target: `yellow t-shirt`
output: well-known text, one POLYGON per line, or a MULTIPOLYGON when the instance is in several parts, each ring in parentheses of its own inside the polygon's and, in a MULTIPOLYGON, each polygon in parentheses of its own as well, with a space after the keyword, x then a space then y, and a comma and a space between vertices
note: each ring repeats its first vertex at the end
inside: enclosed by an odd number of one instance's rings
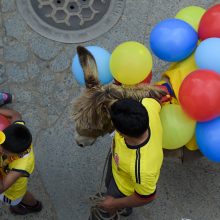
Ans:
MULTIPOLYGON (((0 171, 3 177, 7 175, 8 172, 13 171, 21 172, 24 175, 18 179, 14 184, 3 193, 5 196, 11 200, 15 200, 19 198, 23 197, 27 190, 27 188, 28 178, 33 171, 34 170, 35 160, 33 148, 32 144, 25 155, 21 156, 23 157, 11 158, 13 157, 8 158, 5 156, 0 156, 0 171)), ((21 122, 17 122, 15 123, 20 123, 21 125, 21 122)))
POLYGON ((162 143, 162 127, 159 114, 161 107, 159 103, 155 100, 150 98, 146 98, 142 100, 142 104, 146 107, 149 116, 150 134, 149 139, 142 144, 138 146, 128 146, 125 142, 124 138, 116 131, 114 138, 112 164, 112 170, 114 178, 118 188, 123 194, 127 196, 131 195, 135 192, 142 196, 147 196, 155 192, 157 183, 160 173, 160 169, 162 165, 163 158, 162 143))

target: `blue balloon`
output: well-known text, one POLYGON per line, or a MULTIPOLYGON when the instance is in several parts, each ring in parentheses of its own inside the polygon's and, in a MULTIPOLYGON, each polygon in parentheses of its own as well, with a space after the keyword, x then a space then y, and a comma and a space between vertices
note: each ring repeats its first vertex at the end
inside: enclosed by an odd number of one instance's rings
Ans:
MULTIPOLYGON (((96 46, 90 46, 86 47, 91 53, 93 56, 95 58, 98 70, 98 77, 101 83, 102 84, 106 84, 110 83, 113 79, 113 77, 110 71, 110 68, 109 63, 111 54, 106 50, 100 47, 96 46)), ((72 71, 73 75, 77 82, 81 85, 85 85, 85 82, 83 70, 79 61, 79 58, 77 54, 76 54, 73 59, 72 66, 72 71)))
POLYGON ((219 117, 215 119, 207 122, 198 122, 196 126, 196 141, 201 152, 210 160, 216 162, 220 162, 220 117, 219 117))
POLYGON ((186 58, 191 54, 192 54, 197 45, 198 37, 198 36, 195 30, 187 23, 186 22, 179 19, 171 18, 172 19, 167 19, 162 21, 155 26, 151 32, 150 37, 150 46, 154 54, 159 58, 166 61, 172 62, 176 62, 182 60, 186 58))
POLYGON ((197 48, 195 54, 195 58, 197 66, 201 69, 206 69, 215 71, 220 74, 220 38, 210 38, 201 42, 199 46, 197 48))

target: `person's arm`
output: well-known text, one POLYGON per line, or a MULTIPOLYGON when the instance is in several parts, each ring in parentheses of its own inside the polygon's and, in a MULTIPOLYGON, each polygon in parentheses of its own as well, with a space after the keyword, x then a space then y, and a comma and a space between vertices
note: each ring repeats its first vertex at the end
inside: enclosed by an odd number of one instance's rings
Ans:
POLYGON ((125 197, 121 198, 115 198, 111 196, 106 196, 102 202, 101 201, 100 207, 107 211, 107 212, 112 213, 119 209, 130 207, 135 207, 142 206, 154 200, 156 193, 154 193, 146 197, 141 197, 135 193, 130 196, 125 197))
POLYGON ((134 193, 131 195, 126 197, 120 198, 114 198, 110 196, 105 197, 105 199, 101 202, 100 206, 108 212, 112 213, 121 208, 134 207, 142 206, 154 200, 156 193, 156 189, 159 173, 159 169, 158 171, 152 172, 151 173, 147 172, 142 172, 141 174, 141 178, 139 179, 143 180, 139 183, 136 182, 136 180, 132 180, 134 181, 134 193))
POLYGON ((24 174, 15 171, 11 171, 1 180, 0 178, 0 194, 4 192, 5 191, 16 182, 18 178, 22 176, 24 174))
POLYGON ((6 117, 10 122, 11 123, 15 122, 13 121, 21 120, 22 118, 21 114, 20 113, 16 111, 11 109, 1 108, 0 109, 0 114, 6 117))

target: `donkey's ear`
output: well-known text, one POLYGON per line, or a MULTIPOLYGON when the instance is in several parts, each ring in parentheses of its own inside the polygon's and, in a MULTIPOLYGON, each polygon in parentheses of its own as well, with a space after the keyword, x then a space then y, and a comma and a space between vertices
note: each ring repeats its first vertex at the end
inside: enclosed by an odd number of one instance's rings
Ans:
POLYGON ((100 85, 100 83, 98 79, 98 72, 96 62, 93 56, 85 47, 79 46, 77 47, 77 51, 79 58, 79 60, 83 70, 84 74, 86 88, 90 88, 95 87, 99 85, 100 85))

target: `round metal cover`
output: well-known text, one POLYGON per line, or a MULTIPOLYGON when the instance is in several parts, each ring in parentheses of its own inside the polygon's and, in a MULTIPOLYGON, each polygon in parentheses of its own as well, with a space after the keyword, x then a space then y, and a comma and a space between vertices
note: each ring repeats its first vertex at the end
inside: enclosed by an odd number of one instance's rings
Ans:
POLYGON ((20 13, 24 18, 29 25, 37 32, 42 35, 50 39, 66 43, 76 43, 88 41, 97 37, 106 32, 116 24, 123 12, 125 5, 125 0, 27 0, 17 0, 17 6, 20 13))

